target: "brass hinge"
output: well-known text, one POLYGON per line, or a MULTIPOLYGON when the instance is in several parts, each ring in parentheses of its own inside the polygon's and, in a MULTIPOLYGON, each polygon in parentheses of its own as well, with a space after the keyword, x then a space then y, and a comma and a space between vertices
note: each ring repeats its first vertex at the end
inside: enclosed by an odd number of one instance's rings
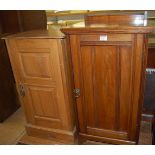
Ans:
POLYGON ((25 95, 25 90, 23 85, 21 84, 19 84, 19 93, 21 97, 24 97, 25 95))
POLYGON ((73 90, 74 96, 74 97, 78 98, 80 95, 80 89, 77 88, 73 90))

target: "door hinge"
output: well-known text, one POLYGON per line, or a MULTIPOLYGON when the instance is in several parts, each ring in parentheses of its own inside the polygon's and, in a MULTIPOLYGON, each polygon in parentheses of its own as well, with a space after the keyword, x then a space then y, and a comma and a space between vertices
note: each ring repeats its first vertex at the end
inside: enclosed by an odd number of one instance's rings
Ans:
POLYGON ((80 95, 80 89, 77 88, 73 90, 74 96, 74 97, 78 98, 80 95))
POLYGON ((21 84, 19 84, 19 93, 21 97, 24 97, 25 95, 25 90, 23 85, 21 84))

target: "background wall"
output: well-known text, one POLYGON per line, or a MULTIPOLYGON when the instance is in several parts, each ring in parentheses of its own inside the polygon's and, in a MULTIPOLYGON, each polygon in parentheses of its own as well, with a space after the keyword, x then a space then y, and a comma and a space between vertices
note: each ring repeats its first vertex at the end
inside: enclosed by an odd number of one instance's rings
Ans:
MULTIPOLYGON (((89 10, 83 10, 83 12, 80 10, 75 10, 65 11, 60 11, 56 12, 56 14, 54 17, 54 10, 48 10, 46 11, 47 13, 47 21, 50 22, 55 22, 61 20, 84 20, 85 15, 87 15, 84 13, 88 13, 89 14, 90 11, 91 13, 90 9, 89 12, 87 11, 89 10), (53 16, 50 16, 50 12, 51 14, 53 16), (77 14, 73 14, 76 12, 77 14), (66 13, 66 15, 63 14, 66 13), (78 11, 79 11, 79 15, 78 12, 78 11), (49 17, 48 15, 49 13, 49 17)), ((143 14, 145 10, 143 11, 144 10, 140 11, 124 11, 126 10, 122 11, 124 10, 118 11, 120 10, 114 11, 106 11, 103 10, 99 11, 95 11, 98 12, 90 15, 96 15, 103 14, 107 15, 108 14, 143 14)), ((147 11, 148 13, 148 17, 155 17, 155 10, 151 11, 147 11)))

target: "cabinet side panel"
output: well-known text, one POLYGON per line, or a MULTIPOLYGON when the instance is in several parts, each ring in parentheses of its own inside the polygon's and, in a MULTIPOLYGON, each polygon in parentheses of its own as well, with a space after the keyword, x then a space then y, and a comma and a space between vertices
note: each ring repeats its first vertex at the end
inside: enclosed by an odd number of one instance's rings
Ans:
POLYGON ((73 94, 74 85, 73 80, 72 68, 71 63, 70 46, 69 42, 69 38, 67 39, 62 39, 57 42, 58 48, 60 50, 58 50, 60 66, 62 79, 63 86, 63 90, 65 103, 65 107, 67 118, 66 124, 66 128, 69 130, 73 130, 75 127, 75 113, 73 104, 76 104, 73 102, 75 102, 73 94))
POLYGON ((134 48, 133 46, 134 54, 134 58, 133 75, 133 81, 132 98, 132 105, 131 122, 132 122, 130 128, 130 138, 135 141, 137 142, 138 141, 137 136, 138 138, 139 132, 140 120, 141 110, 139 109, 143 103, 142 104, 141 96, 142 98, 141 90, 141 86, 144 82, 145 81, 141 78, 145 76, 145 72, 144 74, 143 69, 145 70, 146 69, 141 67, 143 67, 143 58, 144 54, 143 43, 144 39, 142 34, 138 34, 136 35, 135 35, 133 40, 134 42, 134 48))

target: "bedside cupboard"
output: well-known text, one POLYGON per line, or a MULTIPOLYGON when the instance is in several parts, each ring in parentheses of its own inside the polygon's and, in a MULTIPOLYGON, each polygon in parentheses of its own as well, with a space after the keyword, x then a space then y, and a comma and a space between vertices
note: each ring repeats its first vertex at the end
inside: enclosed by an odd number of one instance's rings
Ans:
POLYGON ((70 44, 68 44, 72 58, 73 70, 75 87, 76 101, 76 106, 78 118, 79 134, 79 142, 82 144, 90 141, 117 144, 138 144, 140 121, 143 99, 146 61, 147 55, 147 36, 146 34, 151 32, 153 28, 141 26, 141 27, 109 25, 103 24, 91 24, 87 26, 64 28, 61 31, 66 34, 70 44))
POLYGON ((51 140, 51 144, 53 144, 53 140, 57 144, 75 144, 75 139, 76 129, 74 121, 72 104, 73 104, 71 80, 69 71, 69 67, 67 59, 67 53, 65 50, 66 43, 65 42, 64 35, 60 32, 53 30, 50 31, 44 30, 33 31, 25 32, 9 36, 5 38, 16 82, 17 89, 19 93, 20 99, 24 108, 27 121, 26 128, 26 135, 23 140, 19 141, 24 144, 25 142, 30 143, 33 137, 42 138, 39 144, 44 144, 45 140, 51 140))

